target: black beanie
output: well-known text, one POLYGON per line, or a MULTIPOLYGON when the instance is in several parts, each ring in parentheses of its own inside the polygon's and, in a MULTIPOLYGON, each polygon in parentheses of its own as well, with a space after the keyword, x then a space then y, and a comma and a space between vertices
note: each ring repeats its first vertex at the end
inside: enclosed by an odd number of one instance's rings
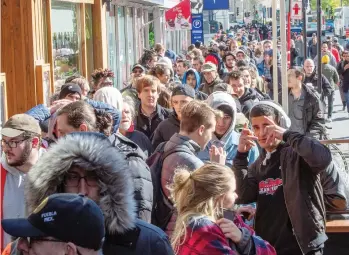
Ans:
POLYGON ((74 83, 68 83, 63 85, 60 92, 59 99, 64 99, 67 95, 72 94, 78 93, 80 96, 81 97, 82 92, 80 86, 74 83))
POLYGON ((195 90, 191 87, 188 85, 181 85, 183 86, 178 86, 174 88, 172 92, 172 96, 182 95, 190 97, 194 99, 195 99, 195 90))

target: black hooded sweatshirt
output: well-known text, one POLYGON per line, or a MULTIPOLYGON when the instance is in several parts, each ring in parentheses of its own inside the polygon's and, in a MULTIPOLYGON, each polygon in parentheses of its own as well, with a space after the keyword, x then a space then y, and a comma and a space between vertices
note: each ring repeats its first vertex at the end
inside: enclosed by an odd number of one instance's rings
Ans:
POLYGON ((177 114, 173 111, 169 117, 169 118, 161 122, 157 128, 154 132, 152 142, 153 152, 161 142, 169 141, 172 136, 176 133, 179 133, 180 127, 180 122, 178 119, 177 114))

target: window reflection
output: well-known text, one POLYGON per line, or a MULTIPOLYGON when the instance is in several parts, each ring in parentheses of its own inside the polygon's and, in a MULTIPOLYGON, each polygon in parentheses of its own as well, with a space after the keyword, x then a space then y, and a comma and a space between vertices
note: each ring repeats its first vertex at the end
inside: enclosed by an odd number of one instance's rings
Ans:
POLYGON ((66 78, 72 75, 81 74, 81 59, 80 54, 81 52, 80 27, 81 29, 80 20, 79 4, 57 1, 53 0, 52 3, 51 18, 52 30, 53 52, 54 74, 55 86, 56 88, 61 86, 66 78))

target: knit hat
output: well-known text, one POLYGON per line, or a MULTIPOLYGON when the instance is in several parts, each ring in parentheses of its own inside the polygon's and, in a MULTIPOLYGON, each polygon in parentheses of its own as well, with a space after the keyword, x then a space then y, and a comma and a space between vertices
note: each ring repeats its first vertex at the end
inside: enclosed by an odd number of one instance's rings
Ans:
POLYGON ((328 64, 330 61, 330 57, 328 55, 324 55, 321 60, 322 63, 324 64, 328 64))
POLYGON ((78 93, 80 96, 81 97, 82 92, 80 86, 74 83, 68 83, 63 85, 60 92, 59 99, 64 99, 67 95, 72 94, 78 93))
POLYGON ((172 97, 175 96, 182 95, 190 97, 194 99, 195 99, 195 90, 191 87, 187 85, 182 85, 184 86, 178 86, 173 89, 172 93, 172 97))
POLYGON ((273 50, 267 50, 269 51, 264 51, 264 55, 268 55, 272 57, 273 57, 273 50))
POLYGON ((205 58, 205 62, 208 63, 210 63, 208 62, 215 64, 213 65, 218 66, 219 63, 217 57, 216 57, 212 55, 209 55, 205 58))

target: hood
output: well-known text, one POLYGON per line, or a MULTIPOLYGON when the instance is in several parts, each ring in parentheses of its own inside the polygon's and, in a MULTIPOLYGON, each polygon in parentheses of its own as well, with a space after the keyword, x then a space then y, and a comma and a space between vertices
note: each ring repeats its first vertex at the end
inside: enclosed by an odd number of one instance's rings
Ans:
POLYGON ((182 84, 186 84, 186 81, 188 73, 194 73, 196 79, 196 83, 195 90, 197 91, 199 88, 201 84, 201 80, 200 75, 195 69, 191 68, 189 69, 188 70, 188 71, 184 73, 182 80, 182 84))
MULTIPOLYGON (((237 112, 236 105, 235 101, 232 96, 225 92, 214 92, 208 97, 207 102, 212 108, 216 109, 220 106, 224 105, 229 106, 232 110, 234 114, 232 122, 230 127, 224 135, 220 140, 226 144, 231 136, 233 131, 234 131, 236 120, 236 116, 237 112)), ((219 140, 215 137, 214 135, 214 139, 219 140)))
POLYGON ((122 96, 120 92, 117 88, 111 87, 104 87, 100 89, 96 91, 96 92, 93 99, 96 101, 102 102, 114 107, 115 108, 122 112, 123 108, 123 100, 122 96))
POLYGON ((115 233, 122 234, 134 227, 136 215, 135 214, 136 208, 133 191, 134 192, 132 180, 128 168, 128 163, 121 154, 109 141, 104 135, 96 133, 84 132, 86 133, 73 133, 62 138, 45 153, 28 173, 26 192, 27 210, 30 213, 38 206, 43 199, 52 194, 59 193, 63 183, 63 177, 72 166, 77 166, 89 171, 94 171, 100 179, 101 193, 99 202, 97 202, 104 214, 107 231, 112 234, 115 233))

